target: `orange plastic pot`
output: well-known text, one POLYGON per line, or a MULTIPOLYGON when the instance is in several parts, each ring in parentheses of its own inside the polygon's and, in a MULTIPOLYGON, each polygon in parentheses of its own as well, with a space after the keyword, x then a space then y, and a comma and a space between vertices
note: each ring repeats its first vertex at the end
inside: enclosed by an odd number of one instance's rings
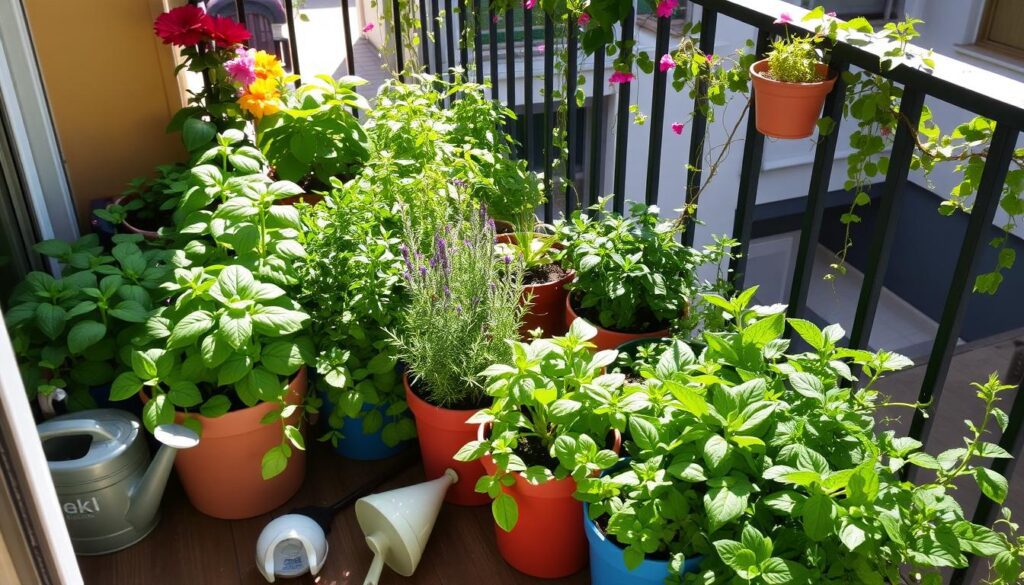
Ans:
MULTIPOLYGON (((294 449, 285 469, 281 474, 265 481, 262 476, 262 458, 269 449, 282 443, 284 420, 262 425, 261 419, 278 406, 272 403, 260 403, 255 406, 232 412, 213 418, 178 412, 175 421, 181 424, 186 417, 198 419, 202 425, 201 440, 195 448, 178 452, 175 462, 175 467, 188 498, 195 508, 212 517, 224 519, 242 519, 262 515, 284 504, 296 493, 304 480, 306 463, 306 451, 294 449)), ((289 384, 286 404, 301 404, 307 392, 307 370, 303 366, 289 384)), ((294 425, 299 424, 302 414, 300 409, 285 422, 294 425)))
MULTIPOLYGON (((669 337, 669 328, 661 329, 648 332, 630 333, 616 331, 603 328, 596 324, 591 323, 597 330, 597 336, 590 341, 597 346, 597 350, 614 349, 625 343, 636 340, 643 339, 669 337)), ((565 307, 566 307, 565 313, 566 317, 565 323, 567 329, 578 316, 572 305, 571 299, 571 295, 566 297, 565 307)))
POLYGON ((818 71, 827 78, 823 81, 814 83, 789 83, 773 80, 764 75, 769 69, 767 60, 761 60, 751 65, 750 71, 753 87, 757 130, 766 136, 781 139, 801 139, 812 135, 826 97, 835 84, 836 76, 830 74, 828 66, 824 64, 817 64, 818 71))
MULTIPOLYGON (((565 314, 565 300, 568 294, 566 287, 575 277, 575 272, 570 270, 565 276, 554 282, 527 285, 523 287, 522 300, 529 299, 530 305, 523 317, 523 323, 520 329, 520 333, 524 338, 528 337, 530 331, 539 328, 544 331, 544 337, 563 335, 567 330, 565 314)), ((515 244, 518 240, 514 234, 500 234, 495 237, 499 243, 515 244)), ((563 245, 556 243, 553 247, 561 249, 563 245)))
MULTIPOLYGON (((510 565, 519 571, 534 577, 550 579, 571 575, 582 569, 588 563, 588 547, 583 522, 583 506, 572 497, 577 485, 572 477, 550 481, 537 485, 531 484, 516 472, 514 485, 502 487, 505 493, 515 498, 518 509, 518 519, 514 528, 507 532, 495 523, 495 532, 499 552, 510 565)), ((487 474, 493 474, 498 470, 495 461, 489 456, 481 459, 487 474)), ((489 431, 489 423, 478 426, 477 439, 483 441, 489 431)), ((612 449, 619 454, 622 439, 616 430, 614 434, 612 449)))
POLYGON ((449 410, 429 404, 414 393, 410 386, 407 372, 403 377, 407 402, 414 417, 420 446, 420 451, 426 479, 430 480, 442 476, 447 468, 452 468, 459 476, 458 482, 450 487, 444 500, 457 505, 476 506, 488 504, 490 500, 488 495, 475 492, 476 481, 485 473, 480 461, 462 462, 452 459, 462 446, 476 438, 476 426, 465 423, 478 410, 449 410))

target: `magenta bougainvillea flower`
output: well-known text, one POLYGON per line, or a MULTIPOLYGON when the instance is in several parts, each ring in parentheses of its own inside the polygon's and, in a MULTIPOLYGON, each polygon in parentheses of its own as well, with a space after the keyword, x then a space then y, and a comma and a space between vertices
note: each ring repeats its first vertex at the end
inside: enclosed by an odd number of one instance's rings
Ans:
POLYGON ((524 5, 525 9, 529 10, 533 8, 536 4, 536 0, 524 0, 524 5))
POLYGON ((367 33, 373 30, 376 24, 372 23, 367 23, 362 30, 362 32, 367 33))
POLYGON ((659 67, 661 72, 666 72, 676 67, 676 63, 670 54, 666 54, 661 57, 659 63, 659 67))
POLYGON ((657 5, 657 16, 663 18, 670 18, 678 5, 678 0, 661 0, 657 5))
POLYGON ((671 128, 673 132, 677 135, 681 135, 685 127, 685 124, 679 122, 671 123, 671 128))
POLYGON ((774 22, 774 24, 789 24, 793 22, 791 15, 787 12, 782 12, 779 16, 774 22))
POLYGON ((592 16, 585 12, 580 14, 577 21, 578 25, 582 26, 586 26, 590 21, 592 16))
POLYGON ((626 72, 615 71, 609 78, 609 84, 616 84, 629 83, 633 81, 635 77, 632 73, 626 72))
POLYGON ((224 66, 226 71, 233 80, 245 88, 254 82, 257 78, 255 70, 255 51, 251 49, 239 48, 236 51, 236 57, 226 62, 224 66))

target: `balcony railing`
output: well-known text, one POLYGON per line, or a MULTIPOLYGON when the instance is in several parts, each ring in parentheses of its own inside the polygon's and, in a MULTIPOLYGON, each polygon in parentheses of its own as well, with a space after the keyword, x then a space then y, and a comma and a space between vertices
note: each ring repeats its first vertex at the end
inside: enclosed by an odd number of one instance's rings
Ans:
MULTIPOLYGON (((993 222, 1019 134, 1024 124, 1024 85, 938 54, 933 71, 902 64, 890 69, 881 66, 885 48, 872 44, 855 44, 839 41, 832 47, 831 67, 839 73, 856 67, 903 85, 900 113, 910 123, 898 125, 881 191, 879 210, 849 343, 851 348, 864 348, 870 336, 896 232, 897 214, 908 177, 916 139, 915 133, 926 97, 932 97, 997 122, 964 239, 962 243, 917 401, 941 407, 942 390, 960 331, 983 237, 993 222)), ((468 70, 477 83, 491 82, 492 97, 521 112, 520 119, 532 120, 535 113, 543 113, 543 131, 537 136, 532 123, 516 124, 511 130, 525 156, 542 153, 542 161, 531 160, 550 177, 556 148, 551 142, 555 125, 555 25, 548 16, 543 19, 543 66, 535 71, 533 58, 541 56, 534 43, 513 44, 519 39, 535 39, 534 22, 521 3, 505 13, 501 23, 493 10, 481 14, 479 1, 418 0, 418 19, 423 32, 416 57, 425 72, 444 76, 455 66, 468 70), (459 38, 468 17, 475 20, 473 49, 459 38), (541 105, 534 102, 534 83, 543 84, 541 105), (517 95, 516 71, 521 70, 523 95, 517 95), (504 51, 499 51, 499 26, 504 28, 504 51)), ((553 181, 547 181, 547 202, 543 211, 545 221, 553 220, 556 208, 570 213, 578 204, 592 205, 607 191, 613 193, 613 209, 622 212, 625 203, 627 152, 630 144, 630 83, 619 85, 612 136, 603 135, 603 99, 594 99, 588 115, 593 129, 586 144, 576 116, 576 101, 569 98, 566 130, 570 161, 582 148, 587 187, 579 203, 568 188, 552 193, 553 181), (614 161, 611 190, 603 189, 602 143, 613 144, 614 161)), ((790 317, 802 317, 806 312, 814 250, 818 242, 839 134, 836 130, 817 139, 787 310, 790 317)), ((731 18, 756 28, 756 53, 763 56, 773 38, 786 32, 776 21, 783 11, 799 12, 803 10, 779 0, 694 0, 701 8, 699 46, 703 53, 713 53, 719 18, 731 18)), ((753 106, 748 110, 733 236, 741 246, 730 267, 737 287, 743 286, 764 148, 764 136, 756 130, 753 106)), ((647 161, 638 161, 634 150, 629 164, 646 164, 646 203, 654 205, 659 201, 667 86, 667 73, 655 70, 649 113, 650 134, 647 161)), ((707 122, 695 103, 684 195, 687 203, 694 203, 702 185, 703 143, 707 122)), ((1016 398, 999 444, 1018 458, 1021 454, 1024 399, 1016 398)), ((577 27, 570 26, 564 41, 568 58, 564 89, 567 96, 575 95, 580 52, 577 27)), ((846 88, 841 75, 824 105, 822 116, 841 123, 846 88)), ((605 51, 593 53, 593 85, 589 97, 604 96, 605 51)), ((655 63, 669 51, 671 21, 659 18, 653 57, 655 63)), ((393 36, 391 45, 401 47, 402 21, 399 0, 385 0, 394 19, 384 25, 393 36)), ((909 435, 926 443, 934 420, 915 410, 909 435)), ((995 512, 988 498, 981 497, 972 521, 989 526, 995 512)), ((617 29, 618 40, 634 41, 636 4, 617 29)), ((294 14, 291 0, 286 0, 291 53, 298 73, 294 14)), ((357 72, 352 40, 346 33, 344 40, 349 74, 357 72)), ((693 244, 695 217, 689 217, 682 237, 687 244, 693 244)), ((996 459, 991 467, 1004 475, 1012 471, 1010 460, 996 459)), ((346 30, 352 30, 349 2, 340 0, 346 30)), ((396 51, 397 72, 405 69, 407 53, 396 51)), ((957 570, 952 582, 964 582, 966 570, 957 570)), ((236 0, 239 18, 244 21, 244 0, 236 0)), ((907 54, 927 54, 922 48, 908 46, 907 54)), ((813 32, 797 20, 788 27, 813 32)), ((706 98, 706 87, 698 88, 697 103, 706 98)))

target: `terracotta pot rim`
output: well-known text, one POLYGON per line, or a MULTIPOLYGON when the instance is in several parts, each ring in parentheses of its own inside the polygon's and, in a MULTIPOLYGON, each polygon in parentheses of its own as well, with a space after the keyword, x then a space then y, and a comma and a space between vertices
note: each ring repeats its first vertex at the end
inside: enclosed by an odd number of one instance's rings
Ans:
MULTIPOLYGON (((457 429, 466 424, 466 420, 481 410, 480 408, 472 409, 451 409, 433 405, 416 394, 410 386, 408 370, 403 375, 403 383, 405 391, 406 400, 414 416, 418 414, 431 417, 433 426, 457 429)), ((417 423, 423 422, 423 416, 417 417, 417 423)))
MULTIPOLYGON (((160 236, 159 232, 138 228, 131 224, 126 216, 125 221, 121 223, 124 227, 133 233, 141 235, 145 238, 151 240, 158 239, 160 236)), ((113 200, 115 205, 120 205, 134 199, 135 195, 122 195, 113 200)))
POLYGON ((643 339, 655 337, 670 337, 670 327, 666 328, 643 332, 627 332, 604 328, 588 319, 579 315, 572 305, 572 299, 573 295, 571 292, 566 297, 566 306, 568 314, 572 316, 573 320, 579 317, 583 319, 601 332, 618 336, 625 336, 634 337, 638 339, 643 339))
POLYGON ((823 68, 826 70, 826 78, 817 82, 786 82, 780 81, 766 77, 762 71, 768 68, 768 59, 762 59, 751 64, 749 71, 751 76, 769 84, 779 86, 814 88, 833 85, 839 75, 826 64, 818 61, 816 65, 819 71, 823 68))

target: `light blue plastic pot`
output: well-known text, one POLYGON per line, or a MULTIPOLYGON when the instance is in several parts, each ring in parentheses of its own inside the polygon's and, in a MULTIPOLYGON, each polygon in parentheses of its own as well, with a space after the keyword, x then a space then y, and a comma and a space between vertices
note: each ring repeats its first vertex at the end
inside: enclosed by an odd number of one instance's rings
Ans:
MULTIPOLYGON (((640 565, 631 571, 625 565, 623 549, 606 536, 589 516, 589 505, 584 502, 584 525, 589 547, 591 581, 591 585, 663 585, 669 574, 669 561, 645 559, 640 565)), ((703 557, 698 556, 686 560, 683 567, 683 573, 697 572, 703 557)))

